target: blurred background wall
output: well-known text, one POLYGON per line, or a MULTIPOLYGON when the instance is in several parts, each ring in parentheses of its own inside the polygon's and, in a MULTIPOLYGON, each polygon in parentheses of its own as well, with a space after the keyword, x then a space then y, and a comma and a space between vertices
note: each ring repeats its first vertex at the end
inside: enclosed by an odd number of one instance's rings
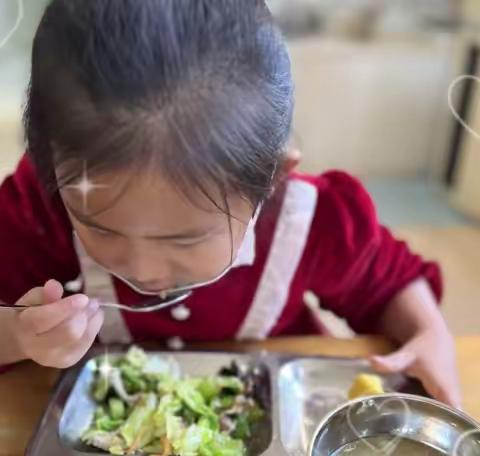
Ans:
POLYGON ((32 41, 35 30, 46 4, 46 0, 0 0, 0 43, 4 43, 0 50, 0 176, 11 170, 24 149, 20 122, 25 91, 28 84, 29 72, 29 58, 32 41), (20 23, 18 20, 23 10, 23 14, 20 23), (10 39, 6 40, 9 35, 10 39))
MULTIPOLYGON (((468 43, 458 44, 465 33, 465 26, 459 25, 463 19, 480 15, 480 2, 473 0, 456 1, 452 0, 335 0, 268 0, 271 8, 288 37, 297 89, 294 141, 304 152, 303 170, 318 171, 334 167, 346 169, 363 177, 378 176, 427 176, 439 179, 445 171, 449 150, 453 120, 445 102, 447 88, 454 75, 460 72, 468 51, 468 43)), ((24 17, 19 28, 0 51, 0 171, 9 169, 23 148, 18 121, 25 89, 28 81, 29 51, 33 34, 46 0, 24 0, 24 17)), ((19 0, 0 0, 0 40, 16 22, 19 0)))
MULTIPOLYGON (((286 35, 291 54, 297 97, 293 142, 303 153, 302 171, 318 172, 331 168, 341 168, 361 177, 376 200, 380 218, 424 255, 441 261, 447 280, 445 315, 456 334, 480 331, 480 313, 478 309, 480 257, 480 229, 472 221, 480 218, 480 140, 466 131, 454 118, 447 103, 447 93, 451 82, 461 74, 479 75, 480 0, 267 0, 278 22, 286 35)), ((24 6, 24 16, 17 30, 0 49, 0 179, 13 169, 24 148, 20 123, 25 90, 28 84, 30 47, 34 32, 47 0, 0 0, 0 44, 16 24, 19 4, 24 6)), ((454 108, 480 133, 480 106, 476 84, 468 80, 454 88, 454 108)))
MULTIPOLYGON (((465 38, 467 27, 464 22, 480 15, 480 2, 473 0, 294 0, 269 0, 270 6, 288 38, 297 90, 294 141, 304 152, 303 170, 318 171, 330 168, 344 168, 363 177, 384 176, 425 176, 440 180, 446 169, 454 121, 445 102, 448 85, 456 74, 462 72, 470 43, 465 38)), ((19 28, 0 51, 0 172, 9 170, 23 148, 18 121, 28 77, 30 41, 47 0, 23 0, 24 16, 19 28)), ((0 40, 15 25, 20 0, 0 0, 0 40)))

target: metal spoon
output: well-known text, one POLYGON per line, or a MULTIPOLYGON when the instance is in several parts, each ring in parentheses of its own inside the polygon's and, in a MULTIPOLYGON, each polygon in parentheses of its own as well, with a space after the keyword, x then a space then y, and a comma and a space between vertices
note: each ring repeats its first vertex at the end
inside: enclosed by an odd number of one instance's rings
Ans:
MULTIPOLYGON (((157 311, 174 305, 188 298, 193 292, 187 292, 168 300, 157 297, 135 307, 116 303, 111 303, 99 302, 100 307, 116 309, 134 313, 147 313, 157 311)), ((5 309, 18 311, 27 309, 33 307, 41 307, 38 306, 11 305, 0 303, 0 310, 5 309)))

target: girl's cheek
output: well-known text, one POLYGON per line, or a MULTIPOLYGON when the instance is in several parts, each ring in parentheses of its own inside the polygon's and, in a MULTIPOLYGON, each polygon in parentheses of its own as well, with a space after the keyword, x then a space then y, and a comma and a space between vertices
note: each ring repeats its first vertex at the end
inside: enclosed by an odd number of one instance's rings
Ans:
POLYGON ((243 240, 244 232, 233 229, 231 237, 229 232, 227 235, 216 238, 211 242, 201 246, 195 250, 193 257, 194 261, 189 264, 195 264, 194 268, 190 267, 194 276, 199 281, 214 279, 221 274, 235 262, 238 256, 240 248, 243 240))
MULTIPOLYGON (((230 266, 232 258, 232 247, 230 239, 216 239, 215 241, 209 242, 188 248, 172 248, 170 251, 170 261, 172 268, 179 275, 186 278, 189 282, 194 281, 202 282, 215 278, 230 266)), ((235 251, 233 257, 235 258, 236 254, 235 251)))
POLYGON ((90 257, 98 263, 108 269, 115 269, 122 265, 123 261, 124 253, 127 247, 124 240, 118 237, 107 236, 84 229, 76 231, 85 249, 90 257))

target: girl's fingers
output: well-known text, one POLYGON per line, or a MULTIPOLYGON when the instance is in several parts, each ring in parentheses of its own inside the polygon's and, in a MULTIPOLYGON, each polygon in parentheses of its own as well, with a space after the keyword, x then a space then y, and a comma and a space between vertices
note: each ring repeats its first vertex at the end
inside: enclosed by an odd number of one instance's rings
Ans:
POLYGON ((39 336, 33 336, 29 341, 35 348, 37 358, 42 365, 61 369, 70 367, 78 362, 86 353, 93 343, 104 321, 104 315, 102 309, 97 309, 97 311, 88 318, 87 311, 82 312, 78 315, 49 332, 39 336))
POLYGON ((63 287, 58 281, 54 280, 50 280, 45 283, 43 290, 43 297, 42 304, 47 304, 52 303, 58 301, 62 298, 64 292, 63 287))
POLYGON ((59 348, 62 352, 66 347, 77 344, 81 341, 87 330, 89 323, 86 312, 78 312, 71 318, 63 322, 50 331, 47 332, 37 337, 38 343, 46 350, 50 350, 59 348))
POLYGON ((91 318, 88 323, 87 328, 81 340, 71 347, 71 350, 64 360, 66 366, 70 366, 78 362, 87 352, 93 344, 103 324, 104 320, 104 314, 103 310, 99 309, 91 318))
POLYGON ((98 300, 94 299, 90 300, 89 304, 86 310, 86 314, 88 319, 89 320, 95 315, 100 307, 100 304, 98 300))
POLYGON ((43 292, 44 288, 42 287, 37 287, 30 290, 21 298, 17 301, 16 305, 27 306, 36 306, 42 303, 43 301, 43 292))
POLYGON ((437 365, 429 365, 429 363, 419 363, 407 373, 410 375, 420 380, 427 393, 433 398, 455 408, 461 408, 461 396, 459 384, 448 372, 444 371, 437 365))
POLYGON ((16 305, 29 306, 38 306, 44 304, 52 303, 61 299, 63 295, 63 287, 58 281, 54 280, 50 280, 42 287, 37 287, 30 290, 16 303, 16 305))
POLYGON ((436 396, 438 400, 443 402, 455 408, 460 409, 462 408, 461 394, 453 388, 451 389, 448 387, 440 387, 436 396))
POLYGON ((373 369, 380 373, 395 373, 402 372, 407 370, 414 364, 416 360, 416 356, 413 352, 406 350, 402 349, 390 355, 384 356, 374 356, 370 358, 370 363, 373 369))
POLYGON ((86 331, 81 342, 84 350, 85 348, 85 353, 89 349, 94 342, 103 324, 104 320, 104 313, 102 309, 98 309, 96 313, 92 317, 89 321, 89 323, 86 331))
POLYGON ((417 376, 422 382, 427 392, 435 399, 455 408, 461 408, 461 394, 458 386, 454 381, 450 381, 440 372, 435 376, 430 372, 424 371, 417 376))
POLYGON ((89 301, 88 297, 84 295, 77 295, 68 297, 54 303, 44 305, 25 310, 18 316, 22 323, 30 326, 38 336, 49 331, 71 318, 80 311, 85 310, 88 305, 89 301))

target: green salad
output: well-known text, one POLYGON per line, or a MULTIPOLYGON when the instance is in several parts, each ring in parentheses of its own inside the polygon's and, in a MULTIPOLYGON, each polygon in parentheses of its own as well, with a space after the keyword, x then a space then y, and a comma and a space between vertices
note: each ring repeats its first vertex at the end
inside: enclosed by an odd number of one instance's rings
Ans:
POLYGON ((107 356, 98 360, 91 394, 97 405, 90 428, 83 434, 83 441, 87 444, 115 455, 146 454, 164 456, 237 456, 247 455, 246 442, 252 434, 252 429, 264 417, 264 412, 255 397, 252 373, 242 371, 235 364, 222 370, 217 376, 187 378, 182 375, 178 363, 172 358, 149 356, 140 348, 132 347, 125 356, 109 360, 107 356))

